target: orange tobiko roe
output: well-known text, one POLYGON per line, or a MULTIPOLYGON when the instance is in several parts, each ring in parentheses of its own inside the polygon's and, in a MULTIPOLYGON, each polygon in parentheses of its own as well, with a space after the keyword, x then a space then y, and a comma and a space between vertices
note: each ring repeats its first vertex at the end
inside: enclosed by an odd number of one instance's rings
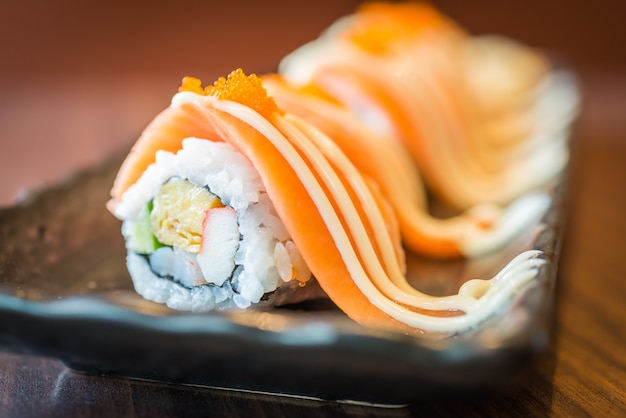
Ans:
POLYGON ((220 77, 211 85, 203 88, 201 80, 194 77, 184 77, 178 92, 187 91, 207 96, 212 96, 224 100, 234 101, 249 107, 268 119, 273 113, 283 114, 284 113, 276 104, 273 98, 268 95, 266 90, 262 84, 262 80, 254 74, 246 75, 240 67, 232 72, 226 77, 220 77))
POLYGON ((426 29, 435 29, 454 25, 451 21, 426 2, 409 2, 402 3, 372 2, 363 4, 356 13, 356 23, 347 31, 346 36, 363 50, 376 54, 388 53, 395 41, 414 36, 426 29))

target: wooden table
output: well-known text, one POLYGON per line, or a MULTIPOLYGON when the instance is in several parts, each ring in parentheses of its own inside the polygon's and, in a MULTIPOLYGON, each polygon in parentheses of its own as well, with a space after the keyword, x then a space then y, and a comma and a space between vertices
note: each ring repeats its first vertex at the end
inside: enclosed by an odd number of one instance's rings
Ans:
MULTIPOLYGON (((569 222, 562 252, 557 285, 554 341, 549 351, 529 368, 527 376, 513 391, 453 402, 438 398, 400 409, 387 409, 138 381, 73 373, 57 360, 0 352, 0 417, 48 416, 102 416, 157 417, 221 415, 238 416, 320 416, 325 415, 388 416, 436 415, 445 416, 624 416, 626 412, 626 228, 626 57, 619 16, 626 15, 622 5, 599 2, 589 16, 584 3, 558 2, 550 8, 541 8, 541 2, 520 2, 505 6, 484 0, 469 8, 461 2, 441 0, 438 4, 477 33, 493 30, 563 52, 580 75, 586 98, 573 151, 568 209, 569 222), (535 11, 543 12, 537 22, 528 23, 535 11), (569 7, 570 14, 564 15, 556 6, 569 7)), ((69 0, 48 5, 28 2, 0 6, 0 99, 0 204, 9 205, 21 190, 53 184, 78 169, 97 163, 113 152, 127 148, 144 125, 165 105, 183 75, 192 74, 211 80, 238 66, 257 72, 271 71, 283 55, 312 37, 336 17, 351 11, 356 2, 321 1, 282 7, 276 2, 243 2, 234 11, 206 1, 195 5, 179 2, 175 9, 158 4, 111 2, 86 6, 81 2, 69 0)))

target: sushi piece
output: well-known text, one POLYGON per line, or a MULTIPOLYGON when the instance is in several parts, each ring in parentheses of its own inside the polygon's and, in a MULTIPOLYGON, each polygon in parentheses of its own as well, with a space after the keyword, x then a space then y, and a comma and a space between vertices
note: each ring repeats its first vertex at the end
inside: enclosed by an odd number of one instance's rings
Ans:
POLYGON ((521 197, 507 207, 486 203, 469 208, 460 214, 446 218, 436 217, 430 213, 425 187, 419 168, 403 145, 394 140, 369 128, 353 111, 312 86, 301 87, 289 82, 279 75, 271 74, 263 77, 264 85, 280 106, 289 112, 310 122, 329 136, 360 170, 377 183, 395 211, 404 243, 411 251, 437 258, 476 257, 488 254, 505 246, 525 232, 542 217, 551 201, 545 193, 534 193, 521 197))
MULTIPOLYGON (((279 162, 284 159, 271 143, 261 147, 272 137, 284 147, 289 143, 263 115, 273 116, 281 113, 255 76, 246 77, 240 70, 232 73, 227 80, 222 78, 211 88, 212 94, 197 94, 195 79, 187 79, 171 103, 145 130, 122 165, 115 180, 108 207, 123 222, 122 229, 128 250, 128 265, 136 290, 146 298, 182 310, 209 310, 235 307, 246 308, 254 305, 291 303, 306 298, 319 296, 319 291, 298 248, 310 246, 308 236, 316 234, 315 227, 302 231, 299 245, 292 240, 283 219, 298 223, 299 230, 312 222, 304 216, 282 215, 285 205, 306 215, 300 207, 306 206, 307 197, 301 185, 292 185, 289 180, 296 177, 294 169, 279 162), (220 106, 232 106, 243 114, 238 118, 220 110, 220 106), (276 208, 270 195, 286 196, 287 202, 276 208), (212 93, 229 99, 218 99, 212 93)), ((394 215, 371 183, 365 186, 372 195, 369 210, 376 216, 379 240, 386 243, 388 262, 404 271, 404 256, 394 215)), ((360 226, 368 234, 373 234, 371 225, 360 226)), ((359 207, 356 217, 366 216, 364 208, 359 207)))
POLYGON ((301 298, 314 279, 333 302, 352 319, 365 326, 411 334, 421 334, 426 331, 453 333, 469 329, 499 311, 518 289, 533 279, 544 260, 537 251, 524 252, 492 280, 471 280, 455 295, 439 297, 418 292, 407 281, 398 225, 394 211, 376 182, 357 168, 335 142, 314 125, 279 108, 263 86, 261 79, 238 70, 204 88, 199 80, 187 77, 170 105, 147 127, 122 165, 112 189, 108 208, 122 221, 129 251, 129 269, 137 289, 144 297, 184 310, 241 309, 276 303, 273 298, 288 287, 287 293, 301 298))
POLYGON ((423 180, 433 194, 457 210, 465 210, 481 204, 507 205, 525 193, 542 188, 561 172, 568 160, 567 140, 571 123, 576 113, 578 101, 575 83, 569 74, 551 68, 549 60, 540 52, 505 38, 493 36, 472 36, 429 4, 419 2, 365 3, 355 14, 340 19, 315 40, 297 49, 282 60, 278 72, 291 83, 320 91, 333 100, 350 108, 373 130, 404 145, 418 166, 423 180))

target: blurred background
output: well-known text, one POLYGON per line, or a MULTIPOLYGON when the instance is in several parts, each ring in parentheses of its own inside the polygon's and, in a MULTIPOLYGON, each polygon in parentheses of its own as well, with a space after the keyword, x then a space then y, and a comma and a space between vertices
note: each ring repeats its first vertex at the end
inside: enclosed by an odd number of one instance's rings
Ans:
MULTIPOLYGON (((128 149, 141 130, 158 111, 167 106, 183 75, 193 75, 209 82, 237 67, 243 67, 245 71, 262 73, 274 70, 283 56, 305 42, 312 39, 337 18, 354 10, 359 1, 319 0, 312 2, 281 2, 276 0, 232 2, 182 0, 174 2, 148 1, 127 2, 118 0, 94 2, 67 0, 48 2, 33 0, 4 0, 0 6, 0 205, 7 205, 26 190, 56 182, 77 170, 97 163, 116 151, 128 149)), ((500 33, 553 52, 579 73, 586 93, 586 104, 580 128, 597 122, 625 133, 626 85, 626 37, 623 26, 626 15, 626 1, 602 0, 591 2, 558 0, 549 3, 536 0, 508 2, 477 0, 470 3, 458 0, 440 0, 433 3, 473 33, 500 33)))

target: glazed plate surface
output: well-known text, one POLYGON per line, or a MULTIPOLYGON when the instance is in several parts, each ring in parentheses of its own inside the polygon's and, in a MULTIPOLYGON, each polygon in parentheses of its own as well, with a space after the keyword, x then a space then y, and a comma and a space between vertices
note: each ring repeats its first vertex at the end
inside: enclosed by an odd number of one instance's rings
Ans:
POLYGON ((79 173, 66 183, 34 194, 21 204, 0 211, 0 349, 59 358, 72 369, 134 378, 343 401, 353 401, 390 405, 408 404, 425 396, 474 392, 513 384, 531 360, 546 349, 550 342, 553 297, 561 229, 562 183, 550 185, 551 207, 544 218, 515 243, 495 255, 470 261, 437 262, 408 255, 410 281, 419 289, 437 295, 455 293, 462 282, 473 277, 490 278, 516 255, 527 249, 542 249, 545 262, 536 279, 522 290, 501 313, 471 331, 448 337, 430 334, 414 337, 365 329, 354 323, 325 298, 285 307, 238 312, 182 313, 142 299, 134 292, 125 264, 125 250, 119 223, 105 208, 109 190, 122 156, 94 170, 79 173))

